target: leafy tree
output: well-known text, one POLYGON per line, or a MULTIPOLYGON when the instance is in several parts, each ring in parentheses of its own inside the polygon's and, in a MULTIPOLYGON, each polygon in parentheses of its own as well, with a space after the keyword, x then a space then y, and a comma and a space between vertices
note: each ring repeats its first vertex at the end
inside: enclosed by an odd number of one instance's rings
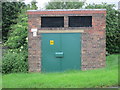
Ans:
POLYGON ((27 72, 28 70, 28 64, 26 59, 27 55, 27 53, 22 53, 24 52, 18 53, 15 52, 14 54, 10 52, 7 52, 9 53, 5 53, 7 54, 3 56, 2 61, 3 59, 2 66, 2 73, 7 74, 5 73, 10 73, 23 72, 27 72))
POLYGON ((58 1, 54 0, 52 0, 49 2, 48 3, 45 7, 47 9, 77 9, 82 8, 82 7, 84 4, 84 2, 78 1, 79 2, 75 2, 69 1, 71 2, 66 2, 63 0, 58 1))
POLYGON ((21 12, 21 7, 24 7, 25 5, 25 3, 21 2, 3 2, 2 5, 2 38, 5 43, 6 39, 7 41, 8 35, 9 30, 11 30, 10 26, 17 23, 16 21, 18 13, 21 12))
POLYGON ((27 45, 28 46, 27 42, 28 42, 27 38, 28 34, 28 17, 26 13, 28 11, 26 10, 37 9, 36 3, 34 2, 32 2, 31 5, 29 4, 24 7, 21 7, 20 10, 22 11, 18 12, 16 20, 16 24, 13 24, 10 26, 11 30, 9 32, 8 40, 3 44, 9 48, 6 52, 5 54, 4 52, 4 59, 2 67, 3 67, 3 73, 21 72, 26 72, 27 69, 28 71, 27 62, 28 54, 27 56, 28 49, 27 45), (13 62, 15 62, 16 60, 16 64, 13 64, 13 62), (8 68, 9 66, 9 70, 8 68))
POLYGON ((22 50, 26 50, 27 52, 27 37, 28 33, 27 35, 28 31, 28 27, 27 29, 28 25, 28 18, 26 13, 28 9, 37 9, 36 2, 31 2, 31 5, 27 5, 27 7, 23 7, 22 6, 21 11, 22 12, 18 13, 18 18, 16 20, 17 24, 11 26, 11 30, 12 29, 8 38, 8 39, 5 44, 8 48, 13 49, 19 49, 21 51, 22 50))
MULTIPOLYGON (((1 13, 0 16, 0 44, 2 41, 2 15, 1 13)), ((2 3, 0 1, 0 12, 2 13, 2 3)))
POLYGON ((27 40, 26 42, 27 34, 27 15, 25 14, 26 10, 24 9, 22 9, 21 13, 19 13, 17 20, 16 18, 17 24, 11 26, 11 30, 12 29, 10 34, 9 35, 8 39, 5 44, 7 46, 9 47, 7 48, 13 49, 17 49, 21 47, 22 46, 27 46, 27 40))
POLYGON ((31 9, 35 10, 38 9, 37 5, 35 4, 37 4, 36 0, 33 0, 31 3, 31 9))
POLYGON ((106 49, 108 52, 109 53, 120 53, 120 30, 118 26, 118 10, 115 10, 115 5, 113 4, 109 4, 104 3, 100 4, 90 4, 85 7, 87 9, 106 9, 107 10, 106 23, 106 49))

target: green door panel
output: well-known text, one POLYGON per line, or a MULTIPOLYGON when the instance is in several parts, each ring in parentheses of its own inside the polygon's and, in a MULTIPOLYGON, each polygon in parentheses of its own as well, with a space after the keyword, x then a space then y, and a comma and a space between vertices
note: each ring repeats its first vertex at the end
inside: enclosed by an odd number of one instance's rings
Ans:
POLYGON ((79 33, 51 33, 49 34, 41 34, 42 36, 42 61, 41 59, 42 65, 42 72, 58 72, 68 70, 74 70, 72 69, 77 70, 75 69, 79 70, 81 65, 81 34, 79 33))
POLYGON ((42 72, 49 72, 56 71, 60 71, 60 58, 56 58, 55 56, 55 52, 59 51, 60 49, 60 39, 59 34, 42 34, 42 72), (50 40, 54 40, 54 45, 50 45, 50 40))
POLYGON ((71 34, 61 34, 62 42, 61 46, 62 44, 62 50, 64 53, 64 58, 62 60, 62 68, 63 72, 65 70, 70 70, 74 69, 74 70, 78 69, 79 71, 80 67, 80 64, 81 66, 80 61, 81 61, 80 58, 80 50, 81 52, 80 47, 81 47, 80 44, 80 34, 78 33, 79 34, 73 33, 71 34))

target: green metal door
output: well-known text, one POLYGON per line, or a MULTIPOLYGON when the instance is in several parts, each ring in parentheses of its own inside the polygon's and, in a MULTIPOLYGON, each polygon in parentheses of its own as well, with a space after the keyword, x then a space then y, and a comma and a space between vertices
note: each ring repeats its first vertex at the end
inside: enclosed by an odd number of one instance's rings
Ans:
POLYGON ((58 72, 68 70, 74 70, 78 69, 79 71, 81 64, 81 37, 80 33, 54 33, 50 34, 50 33, 48 34, 42 34, 42 72, 58 72))
POLYGON ((42 72, 49 72, 56 71, 60 71, 60 58, 56 58, 54 54, 56 54, 54 53, 60 50, 60 39, 58 35, 59 34, 42 34, 42 47, 41 45, 42 49, 42 72), (54 41, 52 44, 51 41, 54 41))
POLYGON ((72 69, 76 70, 76 69, 80 70, 80 64, 81 66, 80 62, 81 64, 80 60, 81 62, 80 58, 81 57, 80 54, 81 56, 80 52, 81 52, 80 44, 81 46, 80 41, 81 43, 80 38, 80 34, 78 33, 74 33, 70 34, 61 34, 61 41, 62 39, 61 43, 62 47, 62 51, 64 52, 64 58, 62 58, 62 71, 67 70, 74 70, 72 69))

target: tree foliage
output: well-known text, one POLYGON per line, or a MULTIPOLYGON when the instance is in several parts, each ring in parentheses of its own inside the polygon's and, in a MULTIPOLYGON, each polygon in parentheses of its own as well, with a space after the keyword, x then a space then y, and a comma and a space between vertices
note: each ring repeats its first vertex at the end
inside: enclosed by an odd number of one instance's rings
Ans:
POLYGON ((27 53, 15 53, 17 52, 13 53, 9 52, 7 53, 5 53, 7 54, 3 56, 2 69, 2 73, 7 74, 5 73, 10 73, 23 72, 27 72, 28 70, 27 56, 27 53))
POLYGON ((77 9, 82 8, 82 7, 84 4, 85 3, 80 1, 76 2, 72 2, 74 1, 69 2, 65 2, 64 0, 59 1, 59 2, 55 0, 53 0, 49 2, 48 3, 45 7, 47 9, 77 9))
POLYGON ((25 6, 25 3, 21 2, 3 2, 2 5, 2 38, 4 42, 6 41, 8 37, 8 32, 12 29, 10 28, 11 26, 12 25, 17 23, 16 20, 18 16, 17 17, 18 13, 22 12, 21 11, 21 8, 25 6))
POLYGON ((9 35, 8 39, 5 44, 5 46, 6 46, 11 49, 14 49, 27 50, 27 37, 28 33, 27 35, 28 31, 28 20, 27 13, 26 15, 27 10, 32 9, 37 9, 36 2, 31 2, 31 5, 27 5, 26 7, 21 8, 21 12, 19 13, 18 14, 18 18, 16 20, 17 24, 12 25, 11 28, 12 29, 9 35))
POLYGON ((20 72, 26 72, 27 69, 28 71, 27 62, 28 54, 27 56, 28 48, 28 43, 27 45, 28 39, 27 40, 28 33, 27 35, 28 31, 28 17, 26 13, 28 11, 26 10, 37 9, 36 2, 31 2, 31 4, 25 5, 25 6, 20 8, 20 12, 17 12, 17 18, 14 20, 18 23, 14 24, 13 24, 10 26, 11 30, 9 30, 9 35, 7 40, 4 44, 4 46, 7 46, 8 48, 8 49, 4 55, 3 58, 3 66, 2 64, 3 69, 3 73, 7 73, 20 72))
POLYGON ((33 0, 31 3, 31 8, 29 9, 33 10, 31 9, 36 10, 38 9, 38 8, 36 4, 37 4, 36 0, 33 0))
POLYGON ((106 9, 107 10, 106 21, 106 49, 108 52, 109 53, 120 53, 120 30, 118 26, 118 10, 115 10, 115 5, 113 4, 109 4, 104 3, 100 4, 90 4, 85 7, 87 9, 106 9))
POLYGON ((17 49, 21 47, 22 45, 22 47, 27 46, 27 40, 26 42, 27 34, 27 24, 28 26, 27 21, 27 16, 25 12, 26 12, 26 9, 23 8, 21 12, 21 13, 18 14, 18 18, 16 20, 17 24, 15 24, 10 27, 12 30, 10 32, 8 39, 5 44, 8 48, 12 49, 16 49, 17 47, 17 49))
MULTIPOLYGON (((0 44, 2 41, 2 15, 1 13, 0 16, 0 44)), ((0 12, 2 13, 2 3, 0 1, 0 12)))

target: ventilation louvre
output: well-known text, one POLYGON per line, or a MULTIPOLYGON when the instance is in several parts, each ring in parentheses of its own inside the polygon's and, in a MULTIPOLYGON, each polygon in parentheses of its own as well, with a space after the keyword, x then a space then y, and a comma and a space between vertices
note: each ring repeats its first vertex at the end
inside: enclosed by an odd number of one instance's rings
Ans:
POLYGON ((64 17, 41 17, 41 27, 64 27, 64 17))
POLYGON ((69 16, 69 27, 92 27, 92 16, 69 16))

